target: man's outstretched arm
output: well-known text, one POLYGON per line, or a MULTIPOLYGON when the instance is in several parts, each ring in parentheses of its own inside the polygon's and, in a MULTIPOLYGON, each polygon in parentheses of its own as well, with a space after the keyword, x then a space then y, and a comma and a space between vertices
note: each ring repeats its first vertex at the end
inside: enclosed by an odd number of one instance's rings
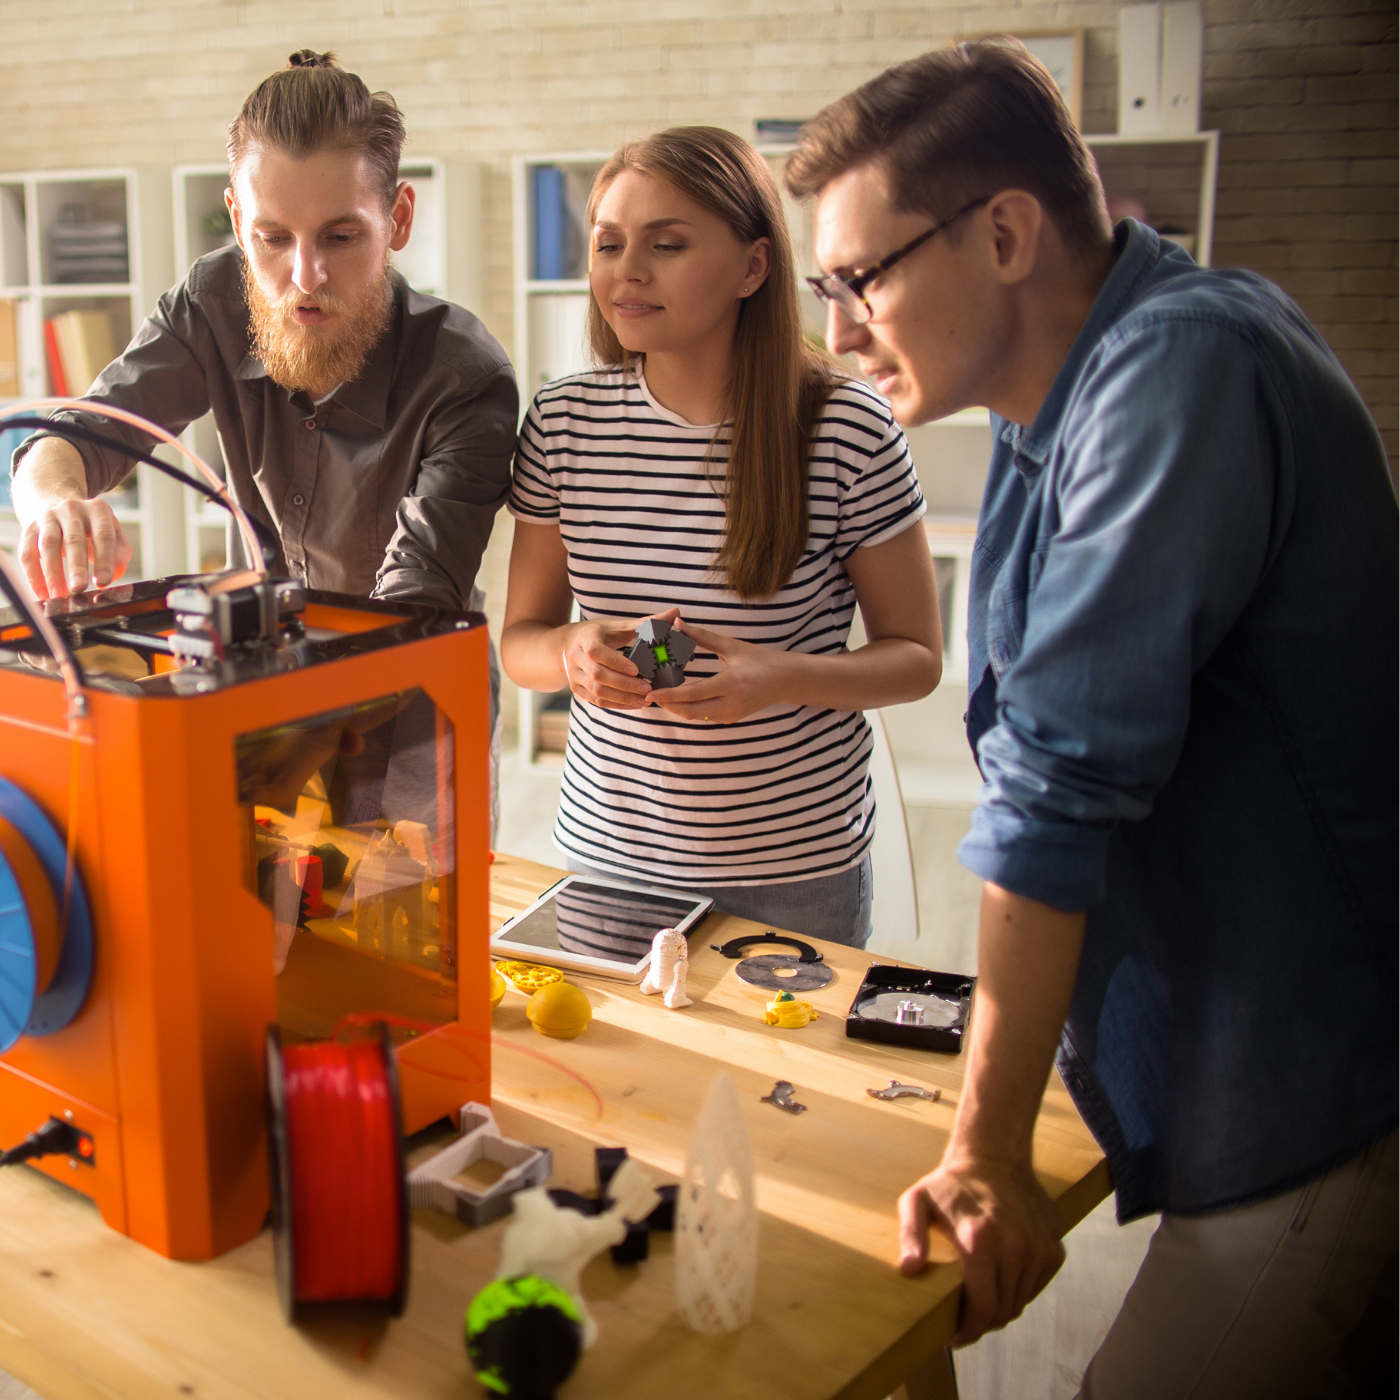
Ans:
POLYGON ((979 928, 979 979, 965 1082, 952 1135, 939 1166, 904 1193, 899 1200, 901 1271, 912 1275, 926 1266, 929 1225, 940 1224, 953 1238, 964 1268, 965 1290, 959 1330, 952 1343, 962 1347, 1014 1319, 1051 1279, 1064 1260, 1057 1211, 1034 1175, 1031 1162, 1033 1128, 1070 1004, 1084 937, 1085 915, 1063 912, 988 882, 984 885, 979 928))

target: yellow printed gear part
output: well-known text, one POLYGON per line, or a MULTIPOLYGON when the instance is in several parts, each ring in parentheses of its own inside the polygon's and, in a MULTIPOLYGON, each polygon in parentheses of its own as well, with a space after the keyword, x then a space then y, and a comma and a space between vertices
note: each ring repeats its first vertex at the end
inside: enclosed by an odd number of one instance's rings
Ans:
POLYGON ((490 997, 492 1010, 498 1007, 504 996, 507 984, 504 978, 493 968, 490 972, 490 997))
POLYGON ((534 993, 527 1006, 527 1015, 533 1027, 538 1033, 554 1038, 574 1038, 587 1029, 592 1017, 591 1005, 582 991, 574 985, 560 981, 550 983, 534 993))
POLYGON ((533 992, 544 986, 563 981, 563 972, 556 968, 519 961, 502 961, 497 963, 496 970, 519 990, 528 993, 533 992))

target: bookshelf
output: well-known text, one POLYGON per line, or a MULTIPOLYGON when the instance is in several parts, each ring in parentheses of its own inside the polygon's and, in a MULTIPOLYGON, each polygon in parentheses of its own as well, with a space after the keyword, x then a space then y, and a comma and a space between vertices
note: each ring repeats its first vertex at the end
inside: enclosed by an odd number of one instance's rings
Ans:
MULTIPOLYGON (((394 256, 394 264, 414 289, 471 307, 480 305, 480 252, 481 178, 478 164, 422 156, 403 160, 398 177, 413 184, 416 200, 414 223, 409 245, 394 256)), ((234 241, 223 196, 228 182, 227 165, 220 163, 178 165, 171 174, 176 275, 183 279, 193 261, 234 241)), ((192 572, 222 567, 226 557, 227 513, 192 491, 184 502, 184 566, 192 572)), ((185 443, 222 475, 225 468, 212 415, 208 413, 186 430, 185 443)))
MULTIPOLYGON (((45 344, 45 323, 69 311, 103 313, 109 326, 112 346, 120 352, 168 282, 172 271, 168 186, 157 171, 118 169, 32 171, 0 174, 0 299, 12 305, 14 347, 0 346, 0 361, 17 365, 4 402, 49 396, 54 390, 45 344)), ((143 463, 109 499, 134 548, 127 578, 154 577, 183 570, 180 487, 143 463)), ((8 500, 8 482, 0 513, 0 544, 14 548, 21 532, 8 500)), ((8 454, 16 442, 6 434, 3 471, 8 478, 8 454)), ((82 395, 87 383, 67 386, 73 395, 82 395)))

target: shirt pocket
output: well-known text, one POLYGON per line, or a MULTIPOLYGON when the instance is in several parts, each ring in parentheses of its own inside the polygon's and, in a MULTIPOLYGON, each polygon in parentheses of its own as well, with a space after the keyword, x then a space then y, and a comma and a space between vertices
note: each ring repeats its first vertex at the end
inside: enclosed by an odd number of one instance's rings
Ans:
POLYGON ((1026 595, 1028 599, 1036 590, 1043 572, 1050 545, 1049 540, 1044 540, 1035 547, 1030 556, 1027 568, 1026 595))

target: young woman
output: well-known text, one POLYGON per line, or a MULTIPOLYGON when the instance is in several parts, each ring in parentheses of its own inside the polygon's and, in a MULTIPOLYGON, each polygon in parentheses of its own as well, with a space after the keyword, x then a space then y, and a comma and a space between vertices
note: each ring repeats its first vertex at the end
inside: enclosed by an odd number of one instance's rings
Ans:
POLYGON ((871 736, 861 710, 921 698, 939 681, 942 644, 932 564, 919 520, 925 509, 903 436, 884 401, 805 343, 792 256, 778 192, 765 162, 745 141, 717 128, 677 128, 621 148, 600 172, 590 195, 590 342, 599 369, 544 386, 521 428, 509 508, 516 521, 502 649, 504 667, 517 684, 540 692, 570 687, 574 698, 556 838, 572 869, 704 890, 722 911, 861 947, 870 933, 870 846, 875 816, 867 773, 871 736), (645 616, 663 616, 699 644, 682 686, 654 691, 622 652, 645 616), (845 646, 858 602, 869 642, 852 653, 845 646))

